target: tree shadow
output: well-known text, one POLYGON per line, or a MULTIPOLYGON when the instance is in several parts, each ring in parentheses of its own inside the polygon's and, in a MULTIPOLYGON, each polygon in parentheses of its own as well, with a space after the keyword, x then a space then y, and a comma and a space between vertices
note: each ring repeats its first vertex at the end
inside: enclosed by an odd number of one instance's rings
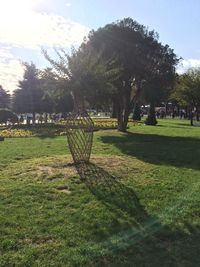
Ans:
POLYGON ((133 156, 143 161, 154 164, 161 165, 168 165, 178 167, 190 168, 200 170, 200 139, 196 138, 188 137, 175 137, 158 135, 152 134, 126 133, 126 134, 119 136, 102 136, 100 137, 103 142, 108 144, 112 144, 118 148, 122 153, 131 156, 133 156))
MULTIPOLYGON (((132 188, 128 187, 119 179, 110 174, 102 168, 92 163, 86 164, 82 163, 75 165, 80 177, 92 194, 112 212, 114 212, 117 217, 121 218, 125 213, 131 222, 131 226, 127 226, 127 230, 123 230, 116 233, 117 237, 117 241, 112 242, 112 237, 99 245, 99 251, 106 251, 107 255, 92 257, 96 264, 98 258, 99 265, 94 264, 94 266, 137 266, 158 267, 163 266, 168 267, 168 266, 196 267, 200 266, 200 227, 184 222, 186 231, 180 230, 173 225, 172 229, 168 226, 164 225, 154 216, 149 215, 140 201, 138 197, 132 188), (121 264, 119 258, 123 259, 121 264), (105 257, 107 258, 106 264, 105 257)), ((89 248, 88 254, 93 255, 89 248)))
POLYGON ((117 178, 110 174, 102 168, 90 162, 86 164, 84 163, 77 164, 76 167, 77 171, 84 182, 92 193, 100 200, 105 204, 110 206, 120 208, 124 212, 128 213, 130 215, 135 217, 137 221, 140 221, 146 219, 148 215, 146 213, 139 200, 137 196, 131 188, 127 187, 120 182, 117 178))
MULTIPOLYGON (((103 248, 112 251, 112 253, 127 253, 132 253, 128 256, 128 265, 119 265, 122 266, 128 266, 132 262, 131 266, 135 266, 134 263, 133 252, 130 252, 134 246, 142 247, 142 253, 145 253, 145 259, 144 261, 145 265, 140 266, 169 266, 164 263, 170 263, 170 266, 174 266, 174 260, 163 246, 157 235, 163 228, 159 220, 154 217, 148 215, 136 194, 132 189, 126 186, 118 179, 103 169, 92 163, 81 163, 76 165, 77 172, 79 173, 81 179, 86 185, 92 194, 112 212, 114 212, 119 219, 124 214, 126 214, 131 222, 131 228, 116 234, 120 237, 117 243, 113 242, 110 240, 105 241, 102 245, 103 248), (155 256, 159 253, 159 260, 155 256)), ((101 266, 104 266, 103 262, 101 266)))
POLYGON ((53 139, 59 136, 57 135, 37 135, 39 136, 35 136, 42 140, 45 139, 53 139))
MULTIPOLYGON (((178 126, 171 125, 170 124, 170 128, 181 129, 187 129, 185 124, 185 126, 179 126, 181 124, 176 125, 178 126)), ((167 125, 156 125, 156 127, 165 128, 169 128, 169 126, 167 125)), ((186 126, 189 128, 191 128, 191 126, 189 125, 186 126)))

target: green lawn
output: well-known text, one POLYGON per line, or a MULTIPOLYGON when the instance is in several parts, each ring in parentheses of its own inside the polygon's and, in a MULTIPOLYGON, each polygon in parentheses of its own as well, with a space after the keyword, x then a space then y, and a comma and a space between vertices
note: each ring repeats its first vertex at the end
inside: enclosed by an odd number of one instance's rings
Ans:
POLYGON ((126 135, 113 130, 95 132, 92 158, 90 165, 74 166, 68 151, 66 137, 42 138, 19 138, 7 139, 0 143, 0 267, 21 266, 55 266, 99 267, 106 266, 119 267, 123 266, 150 267, 172 266, 183 267, 200 267, 200 127, 190 127, 188 121, 160 120, 158 126, 154 127, 141 125, 131 127, 126 135))

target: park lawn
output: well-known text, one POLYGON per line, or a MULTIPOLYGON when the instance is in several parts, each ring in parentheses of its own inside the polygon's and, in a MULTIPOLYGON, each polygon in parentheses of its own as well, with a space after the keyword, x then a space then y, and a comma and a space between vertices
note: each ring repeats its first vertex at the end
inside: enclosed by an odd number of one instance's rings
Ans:
POLYGON ((67 147, 66 137, 42 138, 12 138, 0 143, 0 266, 92 266, 110 266, 114 267, 127 266, 145 267, 166 266, 200 267, 200 127, 190 127, 188 121, 166 120, 160 120, 158 126, 154 127, 141 125, 135 126, 130 125, 129 133, 119 133, 113 130, 95 132, 92 158, 89 165, 73 166, 67 147))

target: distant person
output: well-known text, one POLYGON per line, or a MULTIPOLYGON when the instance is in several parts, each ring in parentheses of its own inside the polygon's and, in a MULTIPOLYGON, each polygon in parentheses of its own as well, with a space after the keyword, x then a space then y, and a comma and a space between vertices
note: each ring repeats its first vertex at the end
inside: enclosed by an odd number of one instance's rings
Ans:
POLYGON ((27 121, 27 125, 30 125, 31 121, 33 122, 33 114, 31 113, 27 113, 27 117, 26 115, 27 121))
POLYGON ((165 116, 165 111, 162 110, 161 113, 161 118, 162 120, 165 116))
POLYGON ((19 119, 19 123, 22 124, 24 123, 24 118, 22 114, 21 114, 19 119))
POLYGON ((156 113, 156 117, 159 118, 160 118, 160 112, 158 110, 156 113))
POLYGON ((183 119, 185 114, 184 115, 184 110, 181 110, 180 113, 180 119, 183 119))
POLYGON ((40 122, 42 125, 43 121, 43 115, 41 113, 39 116, 38 122, 39 120, 39 124, 40 122))

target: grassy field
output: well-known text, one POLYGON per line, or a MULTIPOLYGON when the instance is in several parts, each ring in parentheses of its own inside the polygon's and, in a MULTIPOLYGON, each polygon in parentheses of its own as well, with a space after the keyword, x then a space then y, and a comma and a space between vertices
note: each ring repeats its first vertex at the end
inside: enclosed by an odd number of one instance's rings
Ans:
POLYGON ((70 157, 65 136, 50 138, 12 138, 0 143, 0 267, 21 266, 45 266, 49 267, 74 266, 101 267, 105 266, 114 267, 128 266, 145 267, 175 266, 180 267, 200 267, 200 127, 190 127, 188 121, 159 121, 159 125, 155 127, 141 125, 131 126, 128 133, 124 134, 111 130, 95 132, 92 158, 89 165, 74 166, 70 157))

